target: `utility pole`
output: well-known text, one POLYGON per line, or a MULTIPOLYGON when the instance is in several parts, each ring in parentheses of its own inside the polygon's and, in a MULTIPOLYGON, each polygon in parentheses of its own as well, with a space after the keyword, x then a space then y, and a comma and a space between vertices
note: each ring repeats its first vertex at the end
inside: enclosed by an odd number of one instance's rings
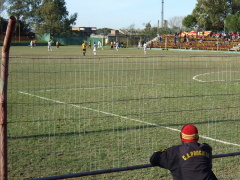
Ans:
POLYGON ((163 24, 164 16, 163 18, 164 12, 163 13, 164 9, 164 0, 162 0, 162 22, 161 23, 163 28, 163 24))

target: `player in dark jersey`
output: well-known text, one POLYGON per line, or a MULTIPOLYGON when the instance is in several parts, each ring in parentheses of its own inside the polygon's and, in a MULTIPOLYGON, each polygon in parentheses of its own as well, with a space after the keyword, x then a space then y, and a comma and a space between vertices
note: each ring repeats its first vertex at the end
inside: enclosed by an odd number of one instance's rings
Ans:
POLYGON ((150 159, 150 163, 155 166, 158 166, 170 170, 172 174, 174 180, 215 180, 217 179, 212 170, 212 149, 207 143, 200 144, 197 142, 199 138, 198 133, 198 129, 194 125, 188 124, 182 128, 180 135, 182 141, 182 145, 174 146, 167 149, 156 151, 154 153, 150 159))

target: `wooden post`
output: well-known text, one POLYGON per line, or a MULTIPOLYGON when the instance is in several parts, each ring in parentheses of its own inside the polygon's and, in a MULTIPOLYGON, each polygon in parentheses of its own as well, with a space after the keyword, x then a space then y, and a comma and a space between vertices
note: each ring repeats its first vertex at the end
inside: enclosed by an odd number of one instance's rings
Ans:
POLYGON ((16 21, 16 17, 12 16, 11 16, 9 20, 8 26, 2 49, 2 55, 1 74, 0 87, 1 91, 0 112, 0 152, 1 180, 6 180, 8 179, 7 156, 7 94, 8 76, 9 56, 9 51, 13 34, 15 29, 16 21))

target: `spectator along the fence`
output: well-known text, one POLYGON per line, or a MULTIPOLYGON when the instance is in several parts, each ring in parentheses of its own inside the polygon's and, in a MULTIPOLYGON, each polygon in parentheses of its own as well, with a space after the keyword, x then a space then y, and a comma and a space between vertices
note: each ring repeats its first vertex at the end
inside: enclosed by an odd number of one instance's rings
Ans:
POLYGON ((170 170, 172 174, 174 180, 201 180, 205 179, 210 180, 215 180, 217 179, 215 175, 212 171, 212 147, 205 143, 199 144, 198 141, 199 137, 198 130, 193 124, 188 124, 183 127, 181 131, 180 136, 182 143, 181 145, 173 146, 167 149, 159 150, 154 152, 150 159, 152 165, 161 167, 170 170))

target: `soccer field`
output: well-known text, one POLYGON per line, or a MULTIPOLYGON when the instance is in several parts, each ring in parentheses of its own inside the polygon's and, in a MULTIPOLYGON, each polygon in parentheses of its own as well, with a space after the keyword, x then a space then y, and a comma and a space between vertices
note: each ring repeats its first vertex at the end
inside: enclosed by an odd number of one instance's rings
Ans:
MULTIPOLYGON (((200 134, 200 143, 209 143, 213 148, 213 155, 240 151, 240 122, 239 118, 240 96, 239 90, 240 72, 240 59, 237 53, 223 53, 199 51, 182 51, 148 50, 146 57, 142 49, 119 49, 119 51, 109 51, 109 47, 97 51, 97 56, 93 56, 92 49, 87 49, 87 56, 82 56, 81 46, 61 46, 59 50, 53 47, 53 51, 48 52, 46 47, 11 47, 8 86, 8 161, 9 179, 25 179, 83 172, 145 164, 149 164, 149 158, 155 150, 163 149, 180 143, 179 132, 184 124, 191 123, 197 126, 200 134)), ((89 179, 171 179, 170 173, 166 170, 156 167, 145 169, 86 177, 84 178, 89 179)), ((213 170, 219 179, 239 179, 240 156, 213 159, 213 170)))

